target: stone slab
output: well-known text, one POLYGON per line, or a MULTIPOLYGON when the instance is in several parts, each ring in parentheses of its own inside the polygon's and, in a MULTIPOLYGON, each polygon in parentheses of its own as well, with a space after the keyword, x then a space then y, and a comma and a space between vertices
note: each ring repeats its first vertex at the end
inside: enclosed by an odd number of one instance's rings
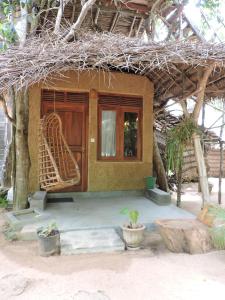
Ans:
POLYGON ((88 253, 107 252, 122 251, 125 249, 125 245, 117 233, 114 229, 94 229, 90 230, 81 230, 66 232, 61 233, 60 237, 61 243, 61 255, 71 255, 75 254, 88 253))
POLYGON ((47 226, 48 224, 52 222, 53 221, 46 220, 44 221, 39 223, 29 224, 24 225, 22 229, 17 234, 17 239, 20 240, 28 241, 37 240, 37 229, 43 226, 47 226))
POLYGON ((42 214, 41 210, 30 208, 28 209, 26 209, 17 211, 13 211, 5 213, 6 218, 12 227, 16 230, 20 230, 25 226, 23 225, 37 223, 46 219, 49 219, 49 215, 47 214, 42 214))
POLYGON ((46 206, 47 196, 47 192, 45 191, 37 191, 31 195, 28 199, 29 205, 30 203, 30 208, 40 209, 41 210, 45 210, 46 206))
POLYGON ((148 189, 145 194, 147 198, 148 198, 152 201, 158 205, 162 206, 171 204, 171 197, 170 193, 168 193, 157 188, 153 188, 155 189, 148 189))

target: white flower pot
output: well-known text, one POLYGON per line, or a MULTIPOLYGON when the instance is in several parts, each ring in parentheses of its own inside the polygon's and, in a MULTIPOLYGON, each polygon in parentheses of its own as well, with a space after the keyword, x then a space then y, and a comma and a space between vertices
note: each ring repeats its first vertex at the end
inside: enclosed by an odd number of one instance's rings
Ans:
POLYGON ((140 225, 140 227, 134 229, 129 227, 125 225, 123 225, 122 228, 123 233, 123 237, 126 243, 127 248, 130 249, 134 249, 132 250, 139 249, 140 247, 140 245, 144 238, 144 233, 145 227, 144 225, 140 225))

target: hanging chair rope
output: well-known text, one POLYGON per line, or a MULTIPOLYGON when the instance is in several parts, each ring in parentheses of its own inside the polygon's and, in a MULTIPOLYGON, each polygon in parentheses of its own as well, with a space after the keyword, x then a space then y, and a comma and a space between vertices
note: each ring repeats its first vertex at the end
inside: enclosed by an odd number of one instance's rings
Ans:
POLYGON ((54 112, 43 117, 40 124, 40 131, 39 138, 40 136, 39 147, 39 180, 41 188, 47 191, 53 191, 65 188, 80 183, 80 171, 77 163, 68 145, 67 144, 62 131, 62 124, 60 116, 54 112))

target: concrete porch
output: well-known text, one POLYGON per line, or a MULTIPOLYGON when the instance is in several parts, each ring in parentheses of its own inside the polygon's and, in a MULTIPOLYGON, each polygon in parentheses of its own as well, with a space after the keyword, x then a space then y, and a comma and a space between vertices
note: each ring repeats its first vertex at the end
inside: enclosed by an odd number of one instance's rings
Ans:
POLYGON ((69 202, 47 203, 46 210, 42 213, 50 216, 48 217, 55 220, 58 226, 61 231, 66 231, 86 229, 113 228, 117 228, 127 221, 127 217, 121 214, 120 211, 124 208, 135 209, 139 211, 140 217, 140 222, 145 224, 149 228, 153 227, 155 219, 174 218, 194 218, 194 215, 182 209, 178 208, 172 204, 165 206, 159 206, 148 199, 144 197, 143 193, 139 192, 113 192, 109 193, 65 193, 49 194, 47 199, 55 199, 65 197, 72 198, 74 202, 69 202))
POLYGON ((138 192, 125 191, 127 192, 69 193, 48 194, 46 209, 42 211, 32 208, 22 211, 22 215, 11 215, 11 221, 20 219, 20 228, 17 232, 17 238, 23 240, 33 240, 37 239, 37 228, 44 226, 53 221, 56 222, 58 229, 60 230, 61 250, 61 255, 67 255, 83 253, 123 251, 125 247, 120 226, 128 222, 128 218, 120 213, 123 208, 134 209, 138 210, 140 217, 139 222, 144 224, 148 229, 145 234, 153 232, 155 220, 162 219, 173 218, 171 219, 182 218, 192 219, 196 217, 188 212, 177 207, 172 204, 164 206, 159 206, 144 196, 143 192, 138 192))

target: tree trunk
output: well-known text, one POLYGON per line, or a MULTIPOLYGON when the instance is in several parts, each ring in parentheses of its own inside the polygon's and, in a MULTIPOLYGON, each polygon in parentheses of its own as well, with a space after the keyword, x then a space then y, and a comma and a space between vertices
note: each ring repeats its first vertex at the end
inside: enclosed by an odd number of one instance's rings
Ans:
POLYGON ((179 168, 176 175, 177 181, 177 207, 180 207, 181 203, 181 199, 182 185, 182 166, 179 166, 179 168))
MULTIPOLYGON (((194 147, 198 170, 200 185, 202 193, 203 206, 204 206, 204 202, 206 202, 210 201, 209 190, 207 173, 206 166, 200 139, 200 135, 194 134, 193 137, 194 147)), ((193 118, 197 125, 198 123, 199 115, 204 101, 205 91, 208 80, 208 79, 214 68, 214 64, 212 64, 204 70, 202 77, 199 80, 199 85, 198 87, 200 90, 197 95, 197 98, 195 106, 193 112, 193 118)))
POLYGON ((218 197, 218 204, 221 204, 222 202, 222 185, 223 169, 223 141, 220 141, 220 160, 219 175, 219 182, 218 197))
POLYGON ((218 204, 221 204, 222 202, 222 191, 221 193, 222 187, 223 169, 223 137, 224 126, 225 116, 225 102, 223 102, 223 106, 222 121, 221 119, 222 124, 220 130, 220 159, 219 176, 219 181, 218 198, 218 204))
POLYGON ((168 183, 165 170, 163 163, 158 146, 157 140, 155 132, 153 134, 153 156, 154 168, 156 172, 157 176, 157 181, 161 189, 167 192, 169 191, 168 183))
POLYGON ((202 149, 200 137, 199 135, 195 133, 193 136, 194 146, 195 154, 198 170, 199 180, 202 193, 203 207, 205 202, 209 202, 210 200, 209 190, 207 173, 206 168, 205 161, 202 149))
POLYGON ((16 171, 14 191, 14 210, 24 209, 27 207, 28 195, 29 172, 30 168, 30 162, 28 144, 28 123, 29 111, 28 94, 27 90, 23 90, 16 93, 16 130, 15 135, 16 157, 16 171))

